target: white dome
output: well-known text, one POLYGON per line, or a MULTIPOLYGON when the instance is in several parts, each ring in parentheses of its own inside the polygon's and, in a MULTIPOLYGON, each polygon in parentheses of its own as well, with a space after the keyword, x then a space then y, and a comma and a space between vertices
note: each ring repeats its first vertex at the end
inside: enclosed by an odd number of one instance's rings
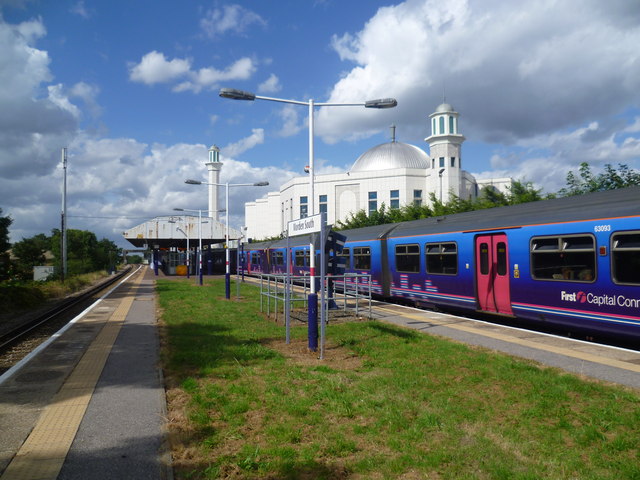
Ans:
POLYGON ((450 104, 446 103, 441 103, 436 109, 436 113, 450 112, 454 112, 454 110, 452 106, 450 104))
POLYGON ((429 165, 429 157, 424 151, 413 145, 397 142, 390 142, 373 147, 368 150, 359 157, 353 165, 350 171, 354 172, 386 170, 398 168, 415 168, 426 169, 429 165))

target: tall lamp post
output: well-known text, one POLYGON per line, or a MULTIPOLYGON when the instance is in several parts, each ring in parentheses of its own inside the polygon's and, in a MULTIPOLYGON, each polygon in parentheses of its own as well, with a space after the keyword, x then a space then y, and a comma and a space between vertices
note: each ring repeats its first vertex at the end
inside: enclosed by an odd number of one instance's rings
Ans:
MULTIPOLYGON (((257 99, 299 105, 304 105, 308 107, 309 141, 309 209, 308 216, 315 215, 314 182, 314 107, 335 106, 357 106, 369 108, 383 109, 397 107, 397 99, 391 98, 377 99, 359 103, 315 103, 313 99, 306 101, 301 101, 261 96, 252 93, 231 88, 222 88, 219 92, 220 97, 237 100, 244 100, 253 101, 257 99)), ((309 327, 314 326, 317 332, 317 297, 315 281, 315 248, 312 235, 310 246, 310 270, 311 292, 308 299, 309 303, 309 327)), ((310 349, 315 350, 318 346, 313 346, 310 339, 310 349)), ((315 343, 317 344, 317 334, 315 343)))
POLYGON ((230 263, 229 240, 229 187, 246 186, 255 186, 257 187, 270 185, 267 181, 252 183, 240 183, 236 184, 222 183, 210 183, 189 179, 184 182, 191 185, 204 185, 225 186, 225 203, 226 217, 225 224, 226 222, 225 239, 225 259, 226 263, 225 272, 225 295, 226 299, 230 299, 230 263))
POLYGON ((188 212, 198 212, 198 226, 199 242, 198 269, 199 281, 199 285, 203 285, 202 259, 202 235, 201 231, 202 217, 202 209, 192 209, 174 208, 173 211, 188 212))
MULTIPOLYGON (((182 231, 186 238, 186 260, 187 274, 187 278, 190 278, 190 259, 189 236, 186 230, 188 230, 187 225, 187 216, 185 216, 184 221, 184 230, 183 230, 178 227, 177 226, 177 230, 182 231)), ((173 220, 169 220, 169 223, 177 223, 173 220)))

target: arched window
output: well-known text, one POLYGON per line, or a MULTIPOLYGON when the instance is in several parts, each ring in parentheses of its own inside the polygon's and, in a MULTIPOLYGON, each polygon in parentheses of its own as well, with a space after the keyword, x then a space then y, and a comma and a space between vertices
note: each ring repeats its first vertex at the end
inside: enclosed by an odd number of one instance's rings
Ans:
POLYGON ((444 128, 445 130, 444 116, 441 116, 439 119, 439 132, 441 135, 445 133, 444 128))
POLYGON ((456 133, 454 129, 454 118, 453 116, 449 116, 449 133, 453 134, 456 133))
POLYGON ((432 135, 436 135, 437 134, 436 127, 436 120, 434 117, 432 120, 432 135))

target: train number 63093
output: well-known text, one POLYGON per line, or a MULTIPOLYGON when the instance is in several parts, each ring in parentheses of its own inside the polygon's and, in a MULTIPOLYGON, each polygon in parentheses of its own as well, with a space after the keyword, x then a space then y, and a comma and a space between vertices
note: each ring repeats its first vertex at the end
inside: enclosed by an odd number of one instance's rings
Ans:
POLYGON ((597 232, 606 232, 611 231, 611 225, 597 225, 594 227, 594 231, 597 232))

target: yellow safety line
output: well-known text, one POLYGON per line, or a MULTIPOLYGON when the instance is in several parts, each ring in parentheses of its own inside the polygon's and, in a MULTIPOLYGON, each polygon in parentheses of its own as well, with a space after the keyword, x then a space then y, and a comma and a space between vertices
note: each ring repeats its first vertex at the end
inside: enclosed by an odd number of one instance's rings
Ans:
POLYGON ((430 318, 425 319, 425 316, 402 312, 384 307, 375 307, 376 309, 396 314, 396 315, 418 320, 425 322, 432 323, 458 330, 476 334, 511 343, 559 354, 570 357, 640 373, 640 365, 636 365, 631 363, 573 350, 523 339, 503 334, 488 331, 468 326, 441 321, 430 318))
MULTIPOLYGON (((118 306, 87 350, 69 377, 41 415, 33 430, 3 474, 0 480, 55 480, 61 469, 92 396, 96 384, 99 378, 115 341, 134 300, 133 291, 118 306)), ((139 274, 132 287, 137 287, 144 275, 139 274)))

